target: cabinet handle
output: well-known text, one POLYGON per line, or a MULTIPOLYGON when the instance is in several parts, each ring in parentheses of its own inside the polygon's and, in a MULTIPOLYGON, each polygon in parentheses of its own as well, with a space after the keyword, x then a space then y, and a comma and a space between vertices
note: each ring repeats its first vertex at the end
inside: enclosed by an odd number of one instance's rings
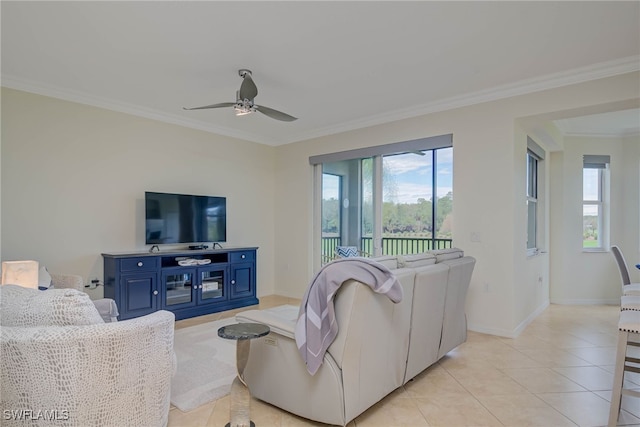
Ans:
POLYGON ((242 259, 245 259, 246 257, 245 253, 244 255, 243 253, 241 256, 242 259))
POLYGON ((142 263, 141 261, 137 263, 138 268, 139 267, 142 267, 143 265, 143 261, 142 263))
POLYGON ((234 285, 235 285, 236 281, 235 280, 231 280, 231 284, 234 285))
POLYGON ((158 291, 156 290, 154 290, 153 293, 154 297, 156 295, 158 295, 158 291))

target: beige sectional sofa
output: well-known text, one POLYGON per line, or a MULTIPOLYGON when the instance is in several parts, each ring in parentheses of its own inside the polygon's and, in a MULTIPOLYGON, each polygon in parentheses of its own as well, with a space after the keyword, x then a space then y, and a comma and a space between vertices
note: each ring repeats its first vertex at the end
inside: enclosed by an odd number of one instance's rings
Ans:
POLYGON ((298 307, 284 306, 266 310, 251 310, 235 315, 238 322, 257 322, 269 325, 272 332, 268 336, 252 341, 250 354, 245 373, 245 379, 253 396, 302 417, 329 424, 345 425, 388 394, 436 362, 449 351, 466 340, 465 298, 475 263, 475 258, 463 254, 460 249, 449 249, 402 257, 383 257, 375 259, 393 271, 403 288, 404 296, 401 302, 394 304, 385 296, 374 292, 365 284, 351 280, 344 283, 334 298, 338 335, 325 354, 323 364, 314 376, 310 375, 297 349, 294 336, 298 307))

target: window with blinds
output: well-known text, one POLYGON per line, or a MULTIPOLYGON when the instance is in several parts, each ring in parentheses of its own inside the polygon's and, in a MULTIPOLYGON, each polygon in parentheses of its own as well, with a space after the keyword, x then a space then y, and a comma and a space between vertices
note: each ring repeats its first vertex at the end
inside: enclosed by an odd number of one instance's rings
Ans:
POLYGON ((605 250, 608 246, 607 242, 608 240, 608 206, 606 202, 609 189, 609 172, 610 156, 606 155, 583 155, 583 207, 582 212, 583 218, 583 241, 582 246, 584 251, 594 251, 605 250))

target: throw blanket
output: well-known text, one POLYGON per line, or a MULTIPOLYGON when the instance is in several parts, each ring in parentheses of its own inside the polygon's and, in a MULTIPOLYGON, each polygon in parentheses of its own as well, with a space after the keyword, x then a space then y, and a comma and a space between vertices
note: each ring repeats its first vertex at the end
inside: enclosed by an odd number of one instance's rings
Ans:
POLYGON ((344 281, 353 279, 368 285, 376 292, 386 295, 394 303, 401 302, 403 295, 402 287, 392 272, 383 265, 367 258, 345 258, 336 260, 324 266, 311 282, 303 298, 295 330, 295 338, 298 349, 307 367, 308 372, 312 375, 316 373, 323 361, 324 354, 338 333, 333 302, 333 297, 344 281))

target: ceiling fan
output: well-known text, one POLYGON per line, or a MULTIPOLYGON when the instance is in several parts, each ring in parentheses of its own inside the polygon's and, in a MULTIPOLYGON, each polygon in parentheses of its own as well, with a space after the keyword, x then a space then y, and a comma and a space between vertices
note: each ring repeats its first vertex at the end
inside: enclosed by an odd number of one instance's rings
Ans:
POLYGON ((195 110, 216 108, 229 107, 233 107, 238 116, 252 113, 257 111, 266 115, 271 118, 282 121, 292 121, 297 120, 297 118, 277 110, 263 106, 254 104, 254 98, 258 95, 258 90, 252 78, 252 72, 247 69, 240 69, 238 72, 243 79, 240 89, 236 93, 236 102, 227 102, 198 107, 190 108, 183 107, 184 110, 195 110))

